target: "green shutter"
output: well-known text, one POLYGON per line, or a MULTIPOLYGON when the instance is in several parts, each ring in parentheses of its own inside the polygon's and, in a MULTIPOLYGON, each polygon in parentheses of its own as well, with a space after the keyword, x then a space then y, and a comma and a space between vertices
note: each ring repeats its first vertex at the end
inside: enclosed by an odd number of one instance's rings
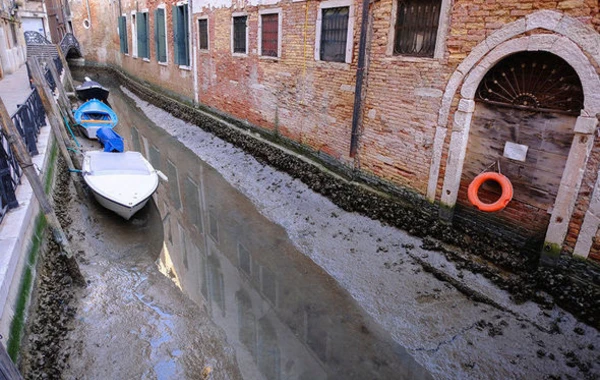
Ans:
POLYGON ((159 30, 158 21, 159 15, 158 17, 158 13, 158 9, 154 11, 154 33, 155 49, 157 60, 160 61, 160 53, 158 30, 159 30))
POLYGON ((157 52, 158 62, 167 62, 166 45, 166 30, 165 23, 166 25, 165 9, 158 9, 158 45, 159 47, 157 52))
POLYGON ((146 38, 144 38, 144 45, 146 48, 146 55, 143 56, 149 59, 150 59, 150 13, 146 12, 145 14, 144 12, 144 22, 146 26, 146 38))
POLYGON ((173 29, 174 35, 174 60, 175 64, 180 64, 179 59, 179 36, 178 38, 179 32, 179 16, 177 6, 172 6, 173 29))
POLYGON ((184 55, 183 57, 184 65, 189 66, 190 64, 189 41, 189 29, 188 8, 188 4, 182 6, 183 14, 183 31, 184 39, 183 43, 184 49, 184 55))
POLYGON ((119 19, 119 24, 120 44, 121 52, 126 54, 128 53, 127 34, 127 26, 126 17, 124 16, 120 16, 119 19))

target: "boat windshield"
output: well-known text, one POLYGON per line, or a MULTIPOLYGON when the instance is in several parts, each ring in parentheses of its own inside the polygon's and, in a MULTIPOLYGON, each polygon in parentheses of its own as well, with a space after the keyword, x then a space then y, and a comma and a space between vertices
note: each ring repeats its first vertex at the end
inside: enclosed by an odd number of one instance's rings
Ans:
POLYGON ((147 175, 151 173, 142 156, 136 152, 115 153, 93 152, 96 154, 90 155, 90 164, 91 174, 96 175, 147 175))

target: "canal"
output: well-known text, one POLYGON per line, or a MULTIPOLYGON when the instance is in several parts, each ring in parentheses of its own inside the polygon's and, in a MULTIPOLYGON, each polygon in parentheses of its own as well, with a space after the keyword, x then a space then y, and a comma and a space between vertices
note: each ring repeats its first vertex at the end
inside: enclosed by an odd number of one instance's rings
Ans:
MULTIPOLYGON (((179 141, 154 124, 136 105, 129 93, 103 77, 100 82, 111 87, 110 103, 120 119, 117 131, 126 139, 126 149, 142 152, 155 167, 167 175, 169 183, 161 183, 154 200, 128 222, 102 208, 89 197, 84 203, 71 205, 77 241, 88 253, 83 261, 83 270, 91 283, 81 296, 81 305, 67 343, 72 349, 63 376, 94 378, 149 378, 168 379, 191 378, 300 379, 427 379, 431 377, 386 330, 376 323, 334 279, 294 246, 284 229, 264 217, 251 201, 179 141)), ((234 167, 233 171, 243 172, 245 167, 234 167)))

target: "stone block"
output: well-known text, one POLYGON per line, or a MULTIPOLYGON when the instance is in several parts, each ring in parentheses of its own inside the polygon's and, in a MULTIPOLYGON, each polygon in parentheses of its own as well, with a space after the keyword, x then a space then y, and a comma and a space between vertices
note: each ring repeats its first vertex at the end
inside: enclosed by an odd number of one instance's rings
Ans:
POLYGON ((595 117, 585 117, 581 116, 577 118, 574 130, 575 133, 586 134, 593 134, 596 130, 598 123, 598 119, 595 117))
POLYGON ((555 11, 549 10, 543 10, 527 15, 526 18, 527 25, 526 30, 531 30, 539 28, 553 31, 557 29, 556 28, 563 16, 563 14, 555 11))

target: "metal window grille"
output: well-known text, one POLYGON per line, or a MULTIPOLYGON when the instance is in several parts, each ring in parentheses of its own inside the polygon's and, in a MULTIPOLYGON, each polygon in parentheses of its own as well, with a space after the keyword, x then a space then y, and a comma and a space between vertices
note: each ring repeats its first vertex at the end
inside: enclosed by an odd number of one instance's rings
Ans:
POLYGON ((233 53, 246 53, 246 26, 247 16, 233 17, 234 29, 234 42, 233 53))
POLYGON ((563 59, 553 54, 546 52, 522 52, 511 55, 499 62, 488 72, 480 83, 476 95, 476 99, 491 104, 544 112, 559 112, 575 115, 579 115, 584 106, 584 96, 581 81, 574 69, 563 59))
POLYGON ((262 33, 261 38, 262 43, 261 54, 264 56, 278 57, 278 24, 279 26, 278 18, 278 14, 266 14, 262 16, 262 33))
POLYGON ((320 59, 324 61, 345 62, 349 14, 349 7, 340 7, 336 8, 328 8, 322 10, 322 22, 320 52, 320 59))
POLYGON ((199 49, 206 50, 208 49, 208 20, 206 19, 200 19, 199 21, 198 19, 199 31, 199 49))
POLYGON ((394 54, 429 57, 433 57, 436 42, 439 20, 441 4, 441 0, 407 0, 398 2, 397 16, 395 26, 395 35, 394 54))
POLYGON ((167 61, 166 46, 166 39, 165 16, 165 10, 161 8, 155 10, 155 28, 154 32, 156 53, 157 57, 157 61, 163 63, 167 61))

